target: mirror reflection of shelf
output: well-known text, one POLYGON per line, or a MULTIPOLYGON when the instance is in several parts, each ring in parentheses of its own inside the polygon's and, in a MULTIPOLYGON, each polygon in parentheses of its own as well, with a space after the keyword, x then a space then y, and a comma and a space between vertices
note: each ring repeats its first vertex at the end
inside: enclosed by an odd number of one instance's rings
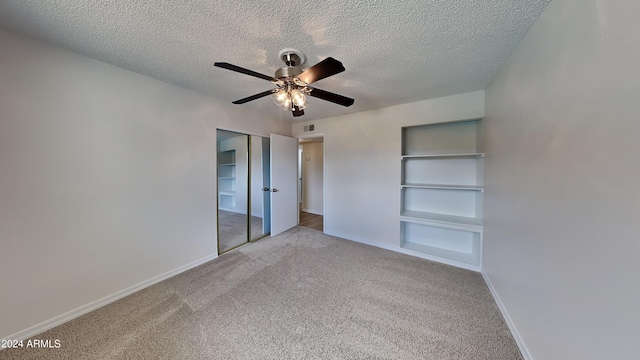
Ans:
POLYGON ((222 148, 218 153, 218 182, 219 208, 228 211, 237 211, 236 188, 236 148, 224 150, 222 148))

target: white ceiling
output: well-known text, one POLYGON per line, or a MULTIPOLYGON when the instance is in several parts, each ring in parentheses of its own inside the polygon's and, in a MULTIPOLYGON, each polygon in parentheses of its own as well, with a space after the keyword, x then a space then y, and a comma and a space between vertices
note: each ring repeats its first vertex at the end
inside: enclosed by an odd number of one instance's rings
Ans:
POLYGON ((142 74, 230 102, 272 88, 270 82, 212 66, 214 62, 227 62, 272 76, 276 69, 284 65, 277 56, 280 49, 292 47, 306 53, 308 67, 329 56, 339 59, 346 68, 345 72, 314 83, 314 87, 354 98, 356 102, 349 109, 311 97, 304 116, 294 119, 290 113, 278 109, 268 96, 240 106, 250 107, 267 115, 292 121, 304 121, 484 89, 491 79, 550 0, 329 0, 323 1, 289 0, 254 1, 184 0, 56 0, 2 0, 0 4, 0 27, 142 74))

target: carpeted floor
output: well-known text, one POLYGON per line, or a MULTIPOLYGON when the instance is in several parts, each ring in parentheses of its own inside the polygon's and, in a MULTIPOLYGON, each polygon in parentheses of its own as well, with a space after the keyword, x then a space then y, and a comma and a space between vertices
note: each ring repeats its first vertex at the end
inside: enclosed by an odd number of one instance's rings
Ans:
POLYGON ((296 227, 274 238, 267 238, 232 251, 216 259, 37 336, 41 339, 61 339, 61 348, 37 350, 29 349, 0 351, 0 359, 475 359, 522 359, 518 349, 480 274, 332 237, 308 228, 296 227))

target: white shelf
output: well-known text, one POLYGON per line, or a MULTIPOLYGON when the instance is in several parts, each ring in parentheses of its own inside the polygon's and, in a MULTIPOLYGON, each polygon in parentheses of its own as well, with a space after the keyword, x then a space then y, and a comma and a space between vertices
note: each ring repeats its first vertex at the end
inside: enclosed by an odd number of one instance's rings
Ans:
POLYGON ((219 195, 224 196, 234 196, 236 195, 235 191, 221 191, 220 190, 219 195))
POLYGON ((447 260, 455 261, 471 265, 478 266, 479 264, 479 254, 475 254, 473 253, 469 254, 426 245, 415 243, 408 241, 404 241, 401 246, 402 248, 414 251, 421 253, 427 254, 447 260))
POLYGON ((483 192, 483 187, 471 185, 461 185, 439 184, 402 184, 401 187, 404 188, 416 188, 431 189, 454 190, 461 190, 478 191, 483 192))
POLYGON ((402 155, 401 159, 419 159, 424 158, 422 159, 454 158, 480 158, 484 157, 484 153, 459 153, 455 154, 429 154, 407 155, 402 155))
POLYGON ((475 218, 435 213, 407 210, 403 210, 400 217, 401 221, 410 222, 414 223, 458 229, 464 229, 481 232, 482 228, 482 220, 475 218))

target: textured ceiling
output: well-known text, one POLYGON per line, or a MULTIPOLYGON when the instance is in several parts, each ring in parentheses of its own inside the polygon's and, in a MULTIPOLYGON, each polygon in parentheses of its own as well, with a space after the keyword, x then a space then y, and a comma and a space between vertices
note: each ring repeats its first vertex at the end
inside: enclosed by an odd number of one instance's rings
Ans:
POLYGON ((282 48, 296 48, 307 55, 306 68, 329 56, 344 62, 347 71, 315 83, 315 87, 354 98, 356 102, 349 109, 311 97, 304 117, 292 118, 291 113, 279 110, 268 96, 240 106, 250 107, 268 116, 294 121, 304 121, 484 89, 499 68, 550 0, 364 0, 290 1, 144 0, 0 0, 0 27, 142 74, 230 102, 272 88, 269 82, 212 66, 215 61, 227 62, 269 75, 284 64, 277 57, 282 48))

